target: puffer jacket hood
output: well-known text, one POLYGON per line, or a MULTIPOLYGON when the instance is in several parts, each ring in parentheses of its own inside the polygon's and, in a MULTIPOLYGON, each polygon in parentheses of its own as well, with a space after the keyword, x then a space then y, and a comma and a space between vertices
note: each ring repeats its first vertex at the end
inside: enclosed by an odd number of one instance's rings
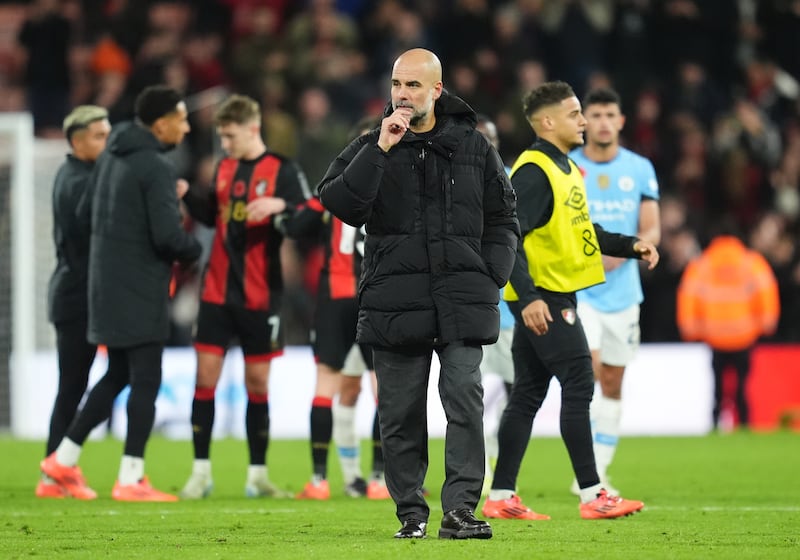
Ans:
POLYGON ((107 149, 112 153, 119 156, 123 156, 134 152, 146 150, 155 150, 161 152, 168 150, 147 128, 133 121, 126 121, 114 126, 109 139, 107 149))
MULTIPOLYGON (((475 112, 463 99, 451 94, 444 88, 441 95, 434 105, 434 112, 437 117, 446 115, 454 118, 458 120, 464 120, 473 129, 477 124, 477 116, 475 112)), ((384 118, 392 114, 394 110, 391 100, 385 106, 383 114, 384 118)))

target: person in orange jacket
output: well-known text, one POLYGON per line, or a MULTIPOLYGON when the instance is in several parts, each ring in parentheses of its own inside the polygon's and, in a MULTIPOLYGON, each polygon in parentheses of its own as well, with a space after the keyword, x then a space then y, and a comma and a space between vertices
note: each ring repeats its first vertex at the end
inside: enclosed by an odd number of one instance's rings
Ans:
POLYGON ((722 397, 722 374, 728 366, 733 367, 737 375, 736 403, 740 427, 747 427, 749 423, 749 410, 745 391, 750 365, 750 352, 760 336, 774 333, 779 319, 780 307, 777 281, 766 259, 760 254, 748 248, 735 236, 726 234, 715 237, 704 251, 686 267, 677 291, 677 322, 682 338, 688 341, 703 341, 712 348, 712 365, 715 386, 714 390, 713 423, 714 429, 718 428, 722 397))

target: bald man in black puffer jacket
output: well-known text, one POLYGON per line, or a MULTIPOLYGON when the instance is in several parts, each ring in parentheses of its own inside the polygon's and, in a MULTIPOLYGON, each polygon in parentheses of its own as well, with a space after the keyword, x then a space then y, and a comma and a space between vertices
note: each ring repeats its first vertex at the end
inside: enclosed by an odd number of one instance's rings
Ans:
POLYGON ((391 98, 380 127, 354 141, 335 159, 319 186, 321 201, 334 215, 352 226, 366 225, 366 244, 359 290, 358 342, 372 346, 379 387, 378 405, 386 467, 386 481, 403 525, 396 538, 424 537, 430 512, 421 490, 428 464, 426 409, 427 385, 433 351, 437 353, 441 366, 439 389, 448 422, 445 457, 446 477, 442 492, 442 506, 445 514, 439 534, 442 538, 491 538, 491 527, 472 515, 479 500, 484 471, 482 387, 479 368, 483 344, 495 343, 499 330, 498 290, 509 278, 520 230, 515 211, 515 196, 498 153, 475 128, 476 114, 464 101, 442 89, 440 60, 430 51, 414 49, 400 56, 393 67, 391 98))

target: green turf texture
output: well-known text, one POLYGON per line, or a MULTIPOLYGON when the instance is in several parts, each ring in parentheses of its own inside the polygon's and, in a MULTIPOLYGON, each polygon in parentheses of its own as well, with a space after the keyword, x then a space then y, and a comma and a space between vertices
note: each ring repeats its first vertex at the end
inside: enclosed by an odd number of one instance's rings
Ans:
MULTIPOLYGON (((232 440, 215 441, 212 450, 215 491, 206 500, 161 504, 117 503, 110 498, 123 444, 115 439, 87 442, 81 461, 85 476, 100 497, 93 502, 36 499, 33 494, 44 443, 0 438, 0 558, 158 558, 360 559, 429 558, 442 559, 483 558, 501 560, 553 558, 574 559, 800 559, 800 433, 739 433, 689 438, 623 438, 610 475, 625 496, 645 501, 645 511, 624 519, 592 521, 579 518, 577 499, 568 492, 572 476, 564 446, 558 438, 536 438, 531 442, 519 477, 519 493, 528 506, 553 518, 549 521, 493 520, 494 538, 484 541, 442 541, 436 538, 442 513, 438 498, 443 474, 443 441, 431 441, 431 464, 427 481, 432 512, 427 540, 394 540, 391 535, 399 526, 392 503, 344 497, 337 457, 332 454, 329 462, 332 499, 325 502, 244 498, 247 455, 245 442, 232 440)), ((191 444, 154 437, 147 447, 146 469, 155 488, 178 492, 191 469, 191 444)), ((307 441, 275 441, 270 445, 270 479, 294 491, 300 491, 310 474, 310 453, 307 441)), ((366 465, 370 454, 366 441, 361 455, 366 465)))

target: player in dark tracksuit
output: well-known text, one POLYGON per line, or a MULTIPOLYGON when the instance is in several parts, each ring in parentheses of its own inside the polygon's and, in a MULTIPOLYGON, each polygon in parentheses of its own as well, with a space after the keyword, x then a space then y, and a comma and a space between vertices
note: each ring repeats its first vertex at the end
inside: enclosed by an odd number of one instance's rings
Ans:
POLYGON ((200 257, 201 245, 181 226, 179 200, 187 187, 177 176, 175 168, 163 153, 181 142, 189 129, 187 108, 179 92, 165 86, 150 86, 142 91, 136 98, 136 120, 115 125, 106 149, 98 160, 93 174, 91 202, 79 208, 79 213, 91 212, 88 295, 89 313, 87 337, 90 342, 107 345, 109 370, 93 387, 84 405, 55 451, 41 463, 42 470, 65 486, 73 497, 93 500, 97 495, 86 483, 77 464, 85 441, 93 428, 108 419, 114 400, 126 386, 130 387, 127 405, 127 432, 118 477, 111 494, 117 501, 176 501, 176 497, 153 488, 145 474, 144 454, 155 418, 155 404, 161 383, 163 348, 169 334, 169 284, 174 261, 191 262, 200 257))
MULTIPOLYGON (((90 224, 77 213, 78 204, 88 191, 95 160, 105 148, 111 128, 106 109, 97 106, 86 105, 75 108, 65 119, 63 128, 72 151, 57 172, 52 195, 53 229, 57 263, 49 284, 48 303, 48 315, 55 328, 59 370, 59 383, 51 417, 46 450, 46 456, 55 450, 75 416, 79 404, 87 387, 90 369, 96 354, 96 345, 87 341, 88 306, 87 297, 90 224)), ((64 489, 44 474, 36 489, 37 497, 64 497, 64 489)))

